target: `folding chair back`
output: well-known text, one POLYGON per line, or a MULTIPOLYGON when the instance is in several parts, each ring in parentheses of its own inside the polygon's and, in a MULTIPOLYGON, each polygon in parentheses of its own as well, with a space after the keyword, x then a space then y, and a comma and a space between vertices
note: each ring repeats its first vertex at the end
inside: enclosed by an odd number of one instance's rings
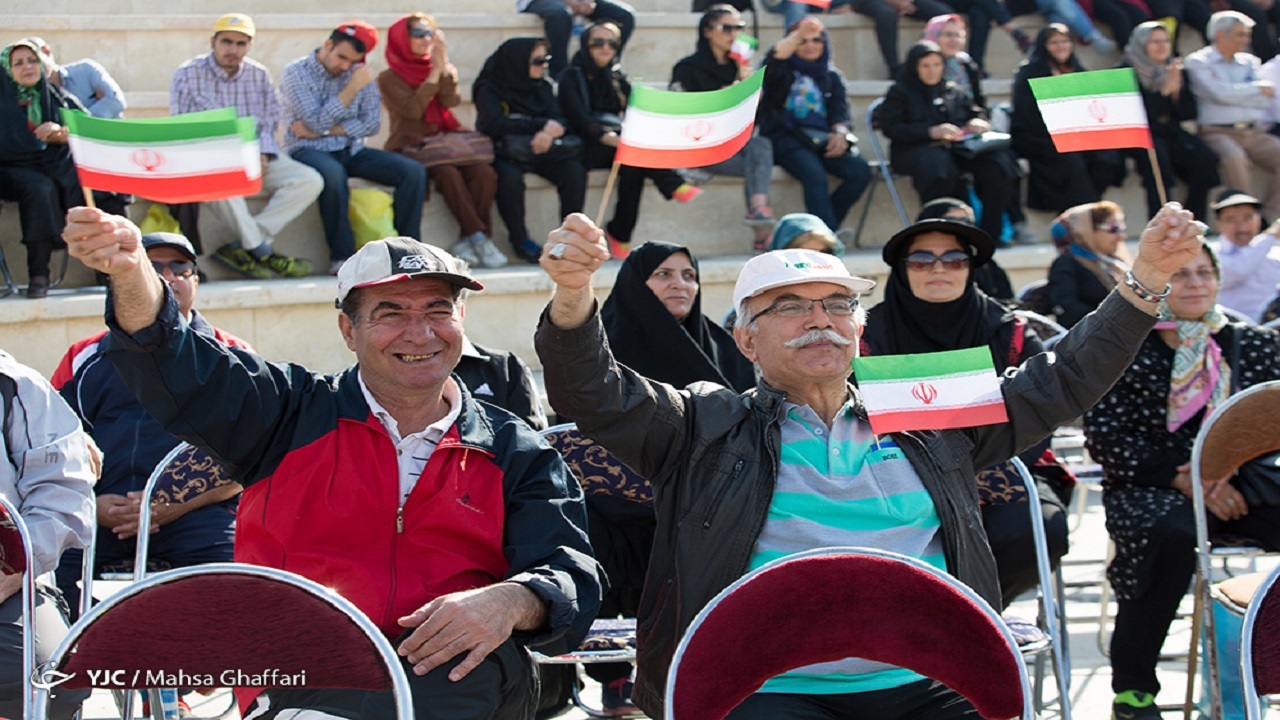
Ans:
MULTIPOLYGON (((188 686, 269 688, 273 687, 348 688, 376 691, 393 690, 399 720, 413 718, 410 690, 401 662, 387 639, 359 609, 335 593, 303 577, 278 569, 227 563, 217 563, 165 571, 136 582, 95 606, 72 627, 50 660, 55 670, 69 676, 62 686, 73 689, 107 686, 116 689, 188 686)), ((49 695, 41 690, 39 710, 44 711, 49 695)))
POLYGON ((1029 310, 1023 309, 1014 311, 1016 315, 1024 319, 1038 337, 1046 346, 1050 346, 1067 333, 1067 329, 1056 321, 1040 313, 1029 310))
POLYGON ((894 179, 890 162, 880 143, 879 132, 878 111, 884 101, 883 96, 872 101, 866 110, 865 134, 872 148, 875 158, 871 164, 873 172, 872 179, 867 191, 862 211, 855 234, 854 241, 855 247, 860 247, 860 239, 872 206, 877 180, 883 180, 903 228, 910 224, 905 207, 894 183, 894 179))
POLYGON ((1280 320, 1280 291, 1277 294, 1264 303, 1258 312, 1258 322, 1266 326, 1271 327, 1273 322, 1280 320))
POLYGON ((1042 316, 1050 316, 1053 312, 1053 306, 1049 296, 1047 279, 1040 279, 1027 284, 1017 291, 1016 299, 1024 309, 1042 316))
POLYGON ((1261 720, 1264 716, 1261 696, 1280 693, 1280 593, 1277 589, 1277 581, 1280 577, 1280 565, 1270 573, 1254 595, 1244 619, 1241 642, 1241 674, 1244 693, 1244 703, 1247 720, 1261 720))
POLYGON ((1211 691, 1210 708, 1214 717, 1221 714, 1220 685, 1218 679, 1217 652, 1210 584, 1213 555, 1260 555, 1264 552, 1257 548, 1216 549, 1211 545, 1204 496, 1204 478, 1223 478, 1232 476, 1240 466, 1255 457, 1280 450, 1280 384, 1279 380, 1253 386, 1233 395, 1203 421, 1193 445, 1191 464, 1192 495, 1197 537, 1197 559, 1192 644, 1188 659, 1188 688, 1184 707, 1190 713, 1197 661, 1197 646, 1194 639, 1200 635, 1200 627, 1204 628, 1205 667, 1211 691))
MULTIPOLYGON (((149 503, 160 502, 185 502, 198 495, 235 482, 221 465, 202 450, 183 442, 174 448, 157 464, 144 487, 142 497, 147 498, 149 503)), ((133 571, 135 581, 143 579, 147 575, 150 537, 151 513, 140 513, 133 571)))
POLYGON ((720 720, 771 677, 800 666, 856 657, 898 665, 938 680, 970 700, 984 719, 1034 718, 1027 678, 1015 641, 995 611, 971 589, 941 571, 913 558, 867 548, 828 548, 788 556, 762 566, 726 588, 697 615, 677 647, 667 678, 666 713, 667 720, 720 720))

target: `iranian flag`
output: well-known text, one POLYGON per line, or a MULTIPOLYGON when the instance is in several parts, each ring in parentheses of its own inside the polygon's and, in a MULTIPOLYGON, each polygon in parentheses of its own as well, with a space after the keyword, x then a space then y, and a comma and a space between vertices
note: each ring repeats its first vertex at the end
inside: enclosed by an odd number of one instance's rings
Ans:
POLYGON ((69 131, 69 143, 82 185, 86 188, 132 194, 162 203, 196 202, 256 194, 261 188, 261 159, 254 118, 238 118, 233 107, 169 117, 126 120, 96 118, 77 111, 63 111, 63 120, 69 131))
POLYGON ((1140 95, 1135 73, 1131 68, 1073 73, 1029 80, 1030 86, 1055 147, 1060 152, 1090 150, 1153 147, 1144 105, 1140 95))
POLYGON ((732 43, 728 54, 730 58, 741 64, 746 65, 755 54, 758 46, 758 40, 754 37, 744 34, 739 34, 734 39, 732 43))
POLYGON ((963 428, 1004 422, 1008 420, 990 350, 987 346, 947 352, 858 358, 853 359, 854 371, 874 433, 881 434, 909 430, 963 428))
POLYGON ((615 160, 620 164, 650 168, 689 168, 710 165, 731 158, 751 137, 764 74, 763 67, 744 81, 719 90, 707 92, 670 92, 633 85, 623 122, 615 160))

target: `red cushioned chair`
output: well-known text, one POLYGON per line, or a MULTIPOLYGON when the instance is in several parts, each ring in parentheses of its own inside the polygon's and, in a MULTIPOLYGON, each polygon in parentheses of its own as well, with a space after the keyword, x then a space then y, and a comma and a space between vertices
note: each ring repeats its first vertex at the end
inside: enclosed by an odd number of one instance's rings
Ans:
MULTIPOLYGON (((653 494, 650 484, 602 447, 582 434, 572 422, 549 428, 542 433, 549 443, 562 457, 587 495, 609 495, 652 508, 653 494)), ((636 663, 636 618, 598 618, 592 625, 578 650, 552 657, 533 652, 534 661, 542 665, 573 664, 576 672, 571 699, 574 705, 593 717, 608 717, 603 708, 592 707, 579 694, 580 665, 584 664, 622 662, 636 663)))
MULTIPOLYGON (((249 565, 218 563, 164 571, 133 584, 93 607, 70 630, 51 658, 52 669, 69 677, 61 685, 69 689, 92 688, 95 680, 109 682, 112 689, 142 689, 159 686, 211 684, 217 687, 296 687, 303 672, 307 688, 349 688, 376 691, 392 690, 397 708, 397 720, 413 720, 412 698, 406 675, 390 642, 359 609, 335 593, 303 577, 281 570, 249 565), (170 683, 181 672, 187 677, 170 683)), ((42 689, 37 696, 36 718, 46 718, 48 693, 42 689)))
POLYGON ((35 667, 34 624, 36 591, 34 575, 26 570, 35 564, 30 545, 26 540, 29 536, 26 526, 15 504, 7 497, 0 494, 0 571, 5 575, 20 574, 24 576, 21 589, 22 611, 21 625, 22 637, 22 673, 23 717, 34 717, 35 690, 32 684, 32 677, 35 667))
POLYGON ((1027 675, 1015 641, 995 611, 971 589, 941 571, 913 558, 867 548, 830 548, 791 555, 762 566, 726 588, 697 615, 679 644, 668 674, 665 712, 667 720, 720 720, 771 677, 804 665, 856 657, 902 666, 939 681, 966 697, 986 719, 1035 718, 1027 675))
POLYGON ((1241 676, 1244 689, 1244 703, 1247 720, 1260 720, 1264 717, 1262 695, 1280 694, 1280 593, 1277 589, 1277 581, 1280 577, 1280 565, 1267 576, 1255 594, 1245 615, 1241 643, 1241 676))

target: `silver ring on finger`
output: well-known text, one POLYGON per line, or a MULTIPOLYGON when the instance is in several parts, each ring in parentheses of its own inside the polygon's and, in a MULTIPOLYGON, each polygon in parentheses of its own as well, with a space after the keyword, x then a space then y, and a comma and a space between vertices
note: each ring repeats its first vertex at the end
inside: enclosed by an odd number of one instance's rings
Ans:
POLYGON ((554 259, 562 259, 566 250, 568 249, 568 245, 563 242, 557 242, 552 248, 549 253, 549 256, 554 259))
POLYGON ((1234 506, 1235 502, 1233 498, 1228 498, 1225 500, 1225 504, 1229 506, 1234 506))

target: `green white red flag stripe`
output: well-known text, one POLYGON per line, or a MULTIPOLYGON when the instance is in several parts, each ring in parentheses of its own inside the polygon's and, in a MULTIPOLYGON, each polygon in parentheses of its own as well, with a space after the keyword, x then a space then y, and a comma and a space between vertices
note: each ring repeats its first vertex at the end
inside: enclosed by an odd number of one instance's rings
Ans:
POLYGON ((881 434, 909 430, 962 428, 1005 422, 1008 418, 990 350, 985 347, 926 354, 862 357, 853 359, 854 373, 874 432, 881 434))
POLYGON ((755 54, 758 46, 758 40, 752 36, 741 33, 734 38, 728 54, 730 58, 742 64, 748 63, 755 54))
POLYGON ((1088 150, 1153 147, 1147 118, 1134 71, 1125 67, 1120 69, 1072 73, 1057 76, 1031 79, 1030 86, 1055 147, 1060 152, 1088 150))
POLYGON ((63 119, 69 131, 69 143, 82 185, 86 188, 132 194, 163 203, 197 202, 255 194, 261 189, 260 149, 253 118, 238 118, 233 107, 216 110, 162 118, 120 120, 96 118, 74 111, 63 111, 63 119))
POLYGON ((719 90, 707 92, 671 92, 633 85, 622 127, 616 161, 623 165, 652 168, 686 168, 707 166, 728 159, 746 144, 752 135, 764 72, 763 68, 741 82, 719 90))

